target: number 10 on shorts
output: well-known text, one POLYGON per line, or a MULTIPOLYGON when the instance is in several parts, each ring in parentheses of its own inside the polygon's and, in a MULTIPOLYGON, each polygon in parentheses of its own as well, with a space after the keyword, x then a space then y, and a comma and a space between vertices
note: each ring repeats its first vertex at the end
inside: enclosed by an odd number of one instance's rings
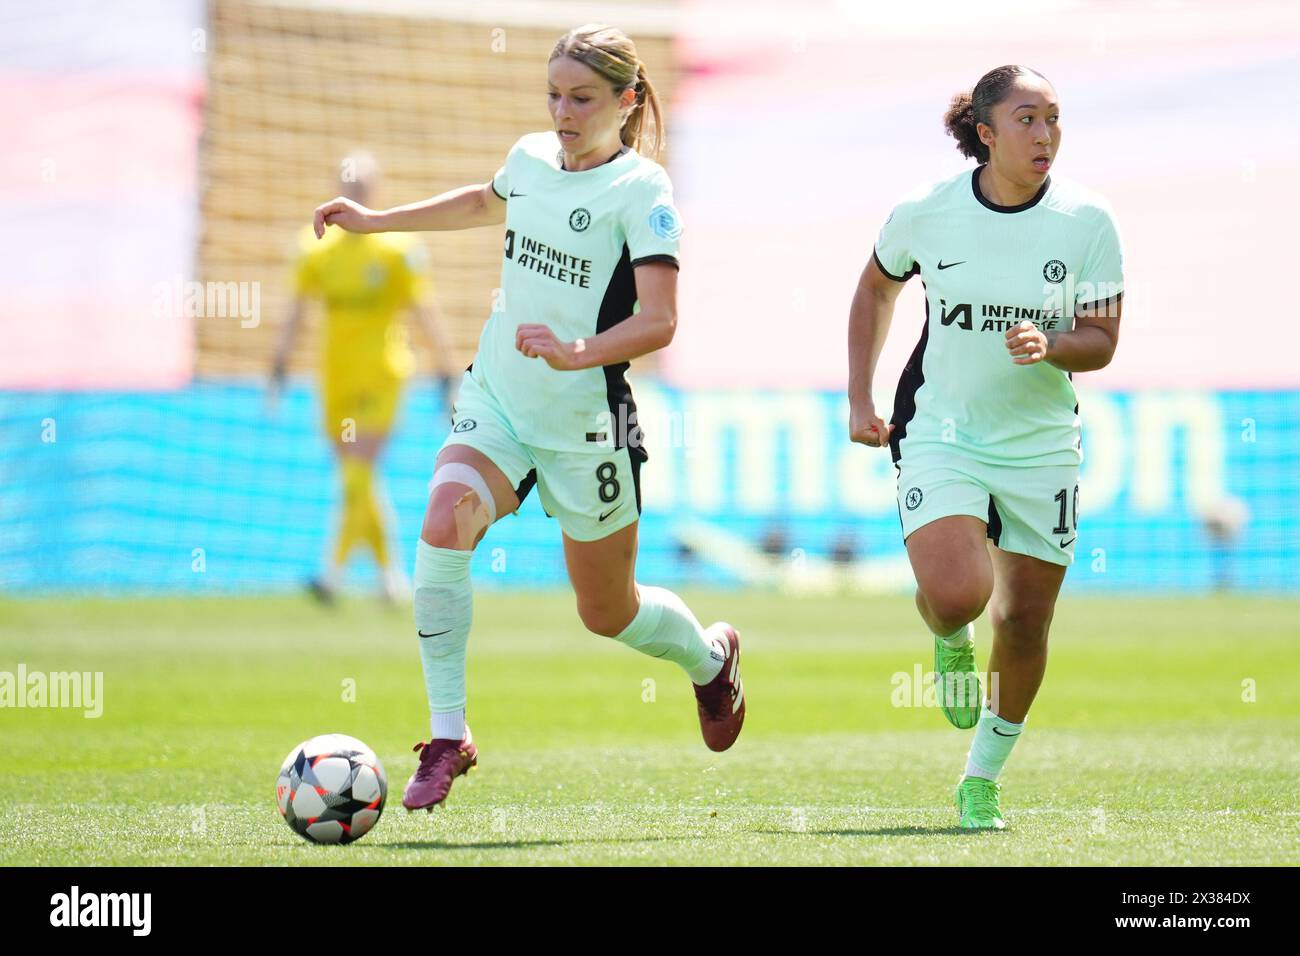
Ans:
POLYGON ((1077 530, 1079 487, 1076 483, 1073 489, 1072 500, 1068 489, 1063 488, 1053 497, 1059 504, 1059 512, 1058 523, 1053 529, 1054 534, 1063 535, 1077 530), (1071 523, 1067 527, 1067 506, 1071 513, 1068 517, 1071 523))

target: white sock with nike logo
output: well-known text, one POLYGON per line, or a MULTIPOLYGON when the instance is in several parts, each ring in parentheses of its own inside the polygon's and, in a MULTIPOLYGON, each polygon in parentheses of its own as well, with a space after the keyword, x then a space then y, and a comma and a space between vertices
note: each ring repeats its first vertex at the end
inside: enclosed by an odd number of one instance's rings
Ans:
POLYGON ((993 713, 985 700, 968 756, 965 774, 996 781, 1026 723, 1012 723, 993 713))
POLYGON ((673 661, 685 670, 695 684, 707 684, 719 673, 725 658, 710 641, 696 617, 676 594, 667 589, 637 584, 640 606, 636 615, 626 628, 613 639, 649 656, 673 661))
POLYGON ((934 635, 948 648, 954 650, 963 646, 973 640, 974 630, 973 622, 963 626, 949 635, 934 635))
POLYGON ((420 652, 431 719, 432 738, 462 740, 465 731, 466 684, 465 677, 466 649, 472 617, 472 592, 469 569, 472 552, 434 547, 419 539, 415 564, 413 605, 420 652))

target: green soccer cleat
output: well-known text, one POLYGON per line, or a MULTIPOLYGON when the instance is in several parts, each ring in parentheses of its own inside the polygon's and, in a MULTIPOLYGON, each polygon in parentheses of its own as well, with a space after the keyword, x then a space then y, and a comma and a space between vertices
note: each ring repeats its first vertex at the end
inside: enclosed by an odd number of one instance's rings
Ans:
POLYGON ((971 729, 978 723, 982 701, 981 687, 975 664, 973 637, 958 649, 950 649, 936 635, 934 663, 936 695, 945 716, 952 725, 960 729, 971 729))
POLYGON ((978 777, 966 776, 959 783, 955 792, 955 801, 960 817, 960 825, 961 829, 982 830, 1002 830, 1005 826, 999 804, 1000 786, 997 782, 978 777))

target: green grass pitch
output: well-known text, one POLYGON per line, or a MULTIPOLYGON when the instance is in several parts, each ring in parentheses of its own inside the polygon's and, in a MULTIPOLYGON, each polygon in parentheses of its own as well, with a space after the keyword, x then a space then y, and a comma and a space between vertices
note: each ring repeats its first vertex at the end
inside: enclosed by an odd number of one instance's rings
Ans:
MULTIPOLYGON (((479 594, 470 651, 470 722, 481 752, 479 769, 457 781, 447 806, 432 814, 406 814, 399 798, 427 725, 417 648, 408 614, 353 597, 331 613, 298 598, 0 601, 0 670, 104 672, 104 713, 96 720, 70 710, 0 709, 8 812, 0 816, 0 864, 433 864, 1211 864, 1300 864, 1300 656, 1295 653, 1300 602, 1261 597, 1064 598, 1056 616, 1048 674, 1024 736, 1003 775, 1007 832, 973 834, 956 831, 951 797, 971 736, 948 726, 936 708, 894 706, 892 675, 930 667, 931 646, 908 597, 794 598, 764 593, 684 592, 701 620, 731 619, 745 638, 746 729, 731 752, 714 756, 701 743, 688 681, 677 668, 582 632, 569 594, 479 594), (374 747, 389 773, 389 803, 375 830, 351 847, 310 846, 287 828, 274 808, 274 779, 283 757, 300 740, 324 732, 348 732, 374 747)), ((990 636, 983 620, 976 630, 982 667, 990 636)))

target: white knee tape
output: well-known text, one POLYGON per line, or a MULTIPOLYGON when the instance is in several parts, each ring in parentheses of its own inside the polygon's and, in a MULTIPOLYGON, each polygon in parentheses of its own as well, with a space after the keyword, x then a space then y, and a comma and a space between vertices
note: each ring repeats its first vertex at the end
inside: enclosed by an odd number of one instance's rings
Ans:
POLYGON ((451 462, 437 466, 428 488, 430 494, 440 484, 455 483, 467 486, 477 494, 488 515, 488 526, 496 520, 496 511, 494 499, 484 478, 472 466, 459 462, 451 462))

